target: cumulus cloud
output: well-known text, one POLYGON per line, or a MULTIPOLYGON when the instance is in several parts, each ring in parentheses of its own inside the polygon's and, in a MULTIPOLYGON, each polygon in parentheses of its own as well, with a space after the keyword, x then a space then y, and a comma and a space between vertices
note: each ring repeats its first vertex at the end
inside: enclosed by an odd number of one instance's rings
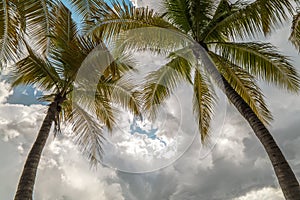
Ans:
MULTIPOLYGON (((35 186, 35 197, 42 200, 67 199, 112 200, 110 199, 124 200, 121 187, 117 180, 116 171, 112 169, 101 167, 96 171, 91 170, 88 163, 76 149, 69 139, 63 137, 53 140, 53 135, 51 135, 47 144, 40 162, 36 185, 35 186)), ((0 193, 1 199, 12 199, 15 191, 21 170, 28 152, 35 138, 41 124, 47 108, 46 106, 38 105, 27 106, 18 104, 1 103, 0 106, 0 154, 1 165, 0 176, 2 181, 0 181, 0 193)), ((0 99, 5 99, 9 94, 9 87, 1 87, 2 90, 0 99)))
MULTIPOLYGON (((215 145, 207 147, 201 145, 199 135, 195 133, 195 124, 191 108, 191 92, 183 87, 177 94, 179 98, 183 96, 180 106, 173 107, 168 114, 175 116, 182 110, 181 124, 185 134, 189 134, 194 137, 187 137, 192 144, 188 149, 173 162, 161 169, 150 173, 137 174, 120 172, 112 168, 99 166, 97 171, 90 170, 88 163, 75 148, 68 138, 60 137, 54 140, 51 136, 44 152, 39 169, 35 193, 37 199, 70 199, 109 200, 113 199, 128 200, 140 200, 166 199, 179 200, 183 199, 192 200, 200 199, 209 200, 244 200, 243 198, 254 199, 263 195, 275 194, 274 198, 278 198, 275 190, 262 188, 278 187, 269 161, 265 153, 248 126, 234 109, 229 108, 226 120, 220 133, 212 137, 212 141, 217 141, 215 145)), ((0 192, 2 199, 12 199, 24 160, 39 128, 46 111, 46 106, 38 105, 28 106, 13 104, 1 103, 0 110, 1 149, 0 153, 1 165, 1 180, 9 180, 1 183, 0 192)), ((126 164, 128 168, 143 169, 147 166, 156 164, 138 157, 137 151, 144 153, 152 153, 163 147, 161 141, 151 139, 141 134, 130 135, 130 125, 127 121, 119 124, 121 130, 116 144, 120 145, 128 153, 117 156, 119 151, 113 152, 113 149, 107 149, 105 155, 116 163, 126 164)), ((289 140, 291 133, 279 140, 280 144, 287 144, 283 146, 295 162, 300 159, 297 155, 297 146, 298 136, 293 134, 296 140, 289 140)), ((164 131, 172 130, 174 125, 170 122, 175 119, 170 116, 169 120, 159 121, 152 126, 139 124, 149 131, 162 125, 164 131)), ((297 127, 297 120, 291 120, 283 119, 289 115, 279 117, 279 120, 285 120, 297 127)), ((161 133, 160 137, 166 140, 174 135, 165 135, 161 133)), ((292 104, 294 97, 290 96, 285 101, 292 104)), ((276 133, 281 124, 277 122, 274 127, 276 133)), ((172 99, 170 105, 175 105, 172 99)), ((296 166, 296 172, 300 169, 296 166)))
POLYGON ((276 188, 272 188, 268 187, 267 188, 263 188, 259 190, 253 191, 252 191, 241 197, 235 198, 232 200, 251 200, 255 199, 266 200, 280 200, 284 199, 283 195, 280 189, 276 188))
POLYGON ((5 81, 1 81, 0 84, 0 103, 4 103, 6 101, 10 94, 12 94, 12 91, 10 91, 10 84, 6 83, 5 81))

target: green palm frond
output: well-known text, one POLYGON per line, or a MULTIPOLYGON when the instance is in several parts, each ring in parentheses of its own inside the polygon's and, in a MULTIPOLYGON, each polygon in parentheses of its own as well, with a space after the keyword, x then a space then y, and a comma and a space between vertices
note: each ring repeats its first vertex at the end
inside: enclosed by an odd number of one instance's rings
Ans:
MULTIPOLYGON (((77 29, 76 24, 72 18, 72 13, 64 4, 60 3, 52 10, 52 14, 55 16, 55 20, 53 20, 51 26, 52 24, 53 29, 51 32, 51 37, 57 38, 56 39, 56 40, 62 43, 68 44, 73 41, 77 34, 77 29)), ((61 47, 63 45, 59 45, 57 46, 61 47)))
POLYGON ((168 56, 169 53, 192 45, 194 41, 190 36, 186 35, 181 32, 174 29, 167 29, 159 27, 142 27, 134 29, 130 30, 127 30, 120 34, 116 43, 116 47, 121 51, 131 51, 129 52, 138 51, 145 51, 149 50, 154 53, 157 54, 168 56))
POLYGON ((68 0, 69 1, 73 9, 75 10, 76 14, 77 14, 83 17, 83 19, 90 19, 91 16, 96 12, 97 6, 101 1, 89 0, 68 0))
POLYGON ((25 42, 25 47, 26 45, 27 49, 29 55, 18 62, 16 64, 16 68, 13 73, 13 76, 14 80, 12 86, 15 87, 13 86, 24 84, 24 85, 31 84, 36 84, 41 88, 48 90, 54 89, 55 86, 57 91, 59 91, 64 83, 63 82, 60 78, 59 74, 56 72, 55 68, 52 67, 49 61, 45 58, 40 57, 38 54, 33 51, 29 45, 25 42))
POLYGON ((74 76, 71 76, 71 80, 75 80, 75 78, 84 79, 80 81, 92 82, 90 80, 98 79, 102 79, 104 80, 112 78, 113 80, 117 80, 123 76, 126 73, 130 71, 135 71, 135 62, 131 55, 128 52, 112 51, 106 46, 106 44, 100 41, 94 41, 89 38, 85 37, 79 37, 77 41, 77 45, 79 45, 79 49, 77 53, 80 53, 78 57, 72 54, 72 49, 70 50, 67 58, 71 58, 64 61, 72 67, 71 71, 74 76), (75 58, 77 63, 73 63, 75 58))
POLYGON ((95 109, 94 113, 95 113, 99 121, 101 121, 109 131, 112 131, 113 127, 114 126, 116 125, 116 121, 115 117, 117 113, 118 115, 118 110, 113 107, 111 102, 110 99, 102 95, 98 95, 96 92, 94 106, 95 104, 95 109))
POLYGON ((139 94, 135 89, 136 86, 134 85, 132 80, 128 78, 120 78, 119 80, 115 81, 111 81, 99 82, 98 87, 98 92, 100 96, 106 96, 110 102, 119 106, 137 116, 141 114, 140 107, 141 103, 139 99, 139 94))
POLYGON ((143 109, 148 113, 150 118, 154 119, 157 115, 158 109, 161 105, 173 92, 180 82, 185 81, 190 81, 190 77, 191 69, 190 63, 185 59, 179 56, 174 57, 174 55, 171 56, 171 61, 161 67, 157 70, 152 72, 148 75, 147 75, 145 79, 146 81, 143 86, 142 92, 141 90, 142 95, 141 99, 144 104, 143 109))
POLYGON ((109 79, 100 79, 97 85, 97 88, 93 91, 94 86, 89 85, 88 86, 89 82, 85 82, 74 91, 75 93, 73 100, 83 108, 88 111, 95 114, 99 121, 111 131, 116 122, 115 116, 119 115, 119 110, 116 106, 120 106, 135 115, 140 115, 140 103, 137 95, 131 80, 122 78, 116 81, 109 79))
POLYGON ((203 31, 203 27, 207 26, 207 24, 211 21, 213 14, 214 9, 215 11, 215 1, 213 0, 207 0, 199 1, 191 0, 190 2, 190 6, 191 20, 193 24, 193 36, 196 41, 201 41, 201 38, 199 37, 203 31))
POLYGON ((74 141, 79 147, 81 151, 88 159, 92 165, 98 164, 103 154, 102 144, 105 139, 103 136, 103 128, 99 122, 90 114, 86 110, 76 103, 69 101, 64 101, 63 107, 68 115, 66 115, 66 121, 72 128, 73 132, 71 135, 74 141))
POLYGON ((18 57, 19 50, 17 49, 21 46, 19 46, 19 36, 18 34, 19 30, 19 26, 18 28, 19 20, 17 15, 16 17, 16 14, 17 6, 15 1, 3 0, 1 1, 0 2, 0 55, 0 67, 4 64, 13 61, 15 61, 18 57))
MULTIPOLYGON (((99 121, 102 125, 107 127, 109 131, 111 131, 116 122, 115 117, 118 112, 113 106, 110 101, 109 97, 107 95, 103 95, 99 92, 100 91, 95 89, 95 91, 91 90, 89 90, 86 88, 80 87, 74 91, 75 93, 73 96, 72 101, 86 111, 86 112, 94 114, 96 119, 100 120, 99 121)), ((108 92, 110 91, 106 91, 104 92, 108 92)))
POLYGON ((293 12, 293 6, 290 0, 257 0, 253 2, 246 2, 240 0, 232 4, 227 1, 229 6, 224 12, 223 17, 218 19, 218 23, 215 23, 208 35, 212 34, 216 36, 215 30, 219 34, 221 33, 232 38, 240 37, 242 38, 251 36, 255 36, 260 33, 269 34, 271 30, 281 24, 288 19, 288 18, 293 12))
POLYGON ((291 1, 289 0, 258 0, 254 6, 254 9, 258 7, 258 12, 260 13, 262 24, 263 33, 266 34, 270 33, 271 29, 281 24, 288 19, 288 18, 292 13, 293 15, 294 8, 291 1))
POLYGON ((103 73, 103 77, 105 78, 109 78, 110 76, 113 80, 117 80, 121 78, 125 73, 130 72, 136 72, 137 70, 135 67, 136 63, 132 56, 132 55, 127 52, 126 52, 112 51, 114 52, 109 52, 112 58, 112 60, 111 64, 107 66, 103 73))
POLYGON ((30 38, 34 43, 36 47, 36 51, 45 54, 49 46, 49 37, 51 29, 51 24, 53 20, 54 20, 56 16, 51 14, 51 10, 58 5, 57 0, 48 1, 44 0, 22 0, 18 2, 20 9, 19 8, 20 20, 24 20, 24 32, 31 37, 30 38))
POLYGON ((192 16, 191 16, 189 4, 190 0, 165 0, 164 3, 165 6, 168 10, 166 14, 167 19, 173 24, 186 33, 187 33, 191 32, 193 24, 192 20, 192 16))
POLYGON ((244 70, 240 67, 232 63, 225 59, 220 56, 210 52, 209 54, 217 66, 219 71, 233 88, 244 100, 251 108, 261 121, 266 124, 269 124, 272 119, 272 116, 264 100, 264 97, 260 89, 256 83, 255 77, 250 74, 244 70))
POLYGON ((221 0, 218 5, 212 18, 207 23, 207 24, 202 27, 202 32, 198 35, 199 41, 211 42, 214 41, 223 41, 227 40, 227 37, 224 36, 223 32, 221 32, 215 31, 215 30, 219 24, 221 22, 227 17, 234 12, 234 10, 230 4, 231 3, 226 0, 221 0))
POLYGON ((99 10, 106 10, 106 13, 101 13, 92 17, 97 21, 84 32, 88 35, 92 35, 95 38, 104 40, 108 40, 112 38, 112 36, 117 36, 124 31, 129 30, 146 27, 153 27, 170 28, 174 27, 167 22, 161 18, 160 14, 156 13, 152 10, 148 8, 137 8, 127 4, 124 2, 121 3, 117 2, 112 2, 111 6, 103 2, 102 8, 99 8, 99 10))
POLYGON ((299 78, 297 72, 290 62, 288 58, 280 53, 275 47, 268 43, 240 43, 229 42, 225 43, 216 43, 215 49, 217 53, 234 64, 240 66, 252 74, 266 81, 279 87, 287 90, 292 92, 296 92, 300 89, 299 82, 299 78))
POLYGON ((293 17, 292 27, 291 29, 292 31, 290 36, 289 39, 296 48, 300 51, 300 9, 297 14, 293 17))
POLYGON ((201 139, 203 142, 209 137, 210 123, 212 119, 215 104, 217 99, 214 90, 210 81, 206 74, 197 70, 195 70, 195 72, 193 86, 194 91, 193 96, 193 109, 195 116, 196 117, 199 130, 201 137, 201 139))
POLYGON ((49 56, 52 63, 55 67, 59 68, 64 79, 69 81, 73 81, 80 66, 86 55, 84 55, 79 42, 81 42, 82 40, 79 41, 78 36, 78 32, 76 24, 73 20, 71 14, 70 10, 64 5, 60 2, 52 11, 52 15, 55 15, 55 20, 53 20, 51 25, 52 27, 50 40, 52 45, 49 51, 49 56))

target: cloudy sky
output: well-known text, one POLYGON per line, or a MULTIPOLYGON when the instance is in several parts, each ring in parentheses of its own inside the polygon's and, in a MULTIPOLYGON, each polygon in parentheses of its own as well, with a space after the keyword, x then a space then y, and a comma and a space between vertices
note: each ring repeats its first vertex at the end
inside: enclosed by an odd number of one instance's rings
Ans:
MULTIPOLYGON (((154 200, 158 199, 165 200, 251 200, 255 199, 266 200, 282 200, 283 196, 280 190, 271 165, 263 149, 247 124, 235 110, 229 105, 220 109, 215 121, 213 140, 208 146, 202 147, 199 141, 199 137, 195 132, 195 126, 191 113, 191 91, 183 87, 177 91, 175 96, 169 100, 158 120, 154 123, 134 121, 131 116, 123 117, 127 119, 120 122, 118 127, 115 131, 115 137, 111 137, 106 145, 105 162, 106 166, 99 166, 97 170, 89 168, 88 162, 77 150, 67 136, 50 137, 39 166, 38 175, 35 187, 35 199, 40 200, 154 200)), ((14 90, 10 90, 10 85, 6 81, 5 70, 1 74, 0 91, 0 199, 12 199, 25 158, 36 136, 46 111, 47 106, 38 104, 35 98, 42 93, 33 88, 20 87, 14 90)), ((269 107, 275 117, 270 130, 290 163, 297 177, 300 177, 300 122, 300 103, 299 96, 290 94, 268 86, 262 85, 269 107)), ((295 65, 300 73, 300 59, 293 47, 289 44, 287 39, 290 29, 290 22, 266 39, 280 48, 282 52, 292 57, 295 65)), ((141 54, 140 58, 146 66, 158 66, 164 62, 158 57, 141 54)), ((145 5, 156 6, 156 1, 139 0, 137 5, 145 5)), ((225 99, 221 97, 221 105, 226 104, 225 99)), ((64 129, 66 135, 70 130, 64 129)))

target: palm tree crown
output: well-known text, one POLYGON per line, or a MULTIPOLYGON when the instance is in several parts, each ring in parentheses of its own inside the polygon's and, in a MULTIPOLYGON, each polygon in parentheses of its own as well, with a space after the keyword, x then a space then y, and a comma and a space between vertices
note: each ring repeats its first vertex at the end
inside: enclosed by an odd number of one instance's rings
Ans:
MULTIPOLYGON (((268 110, 261 91, 257 84, 258 79, 292 92, 299 92, 299 80, 298 75, 289 58, 283 55, 271 43, 255 42, 243 42, 243 38, 247 38, 258 35, 260 33, 267 34, 286 19, 288 15, 283 8, 292 14, 293 8, 290 1, 257 1, 250 3, 239 1, 231 4, 228 0, 214 1, 208 0, 204 1, 186 0, 163 0, 166 10, 164 14, 155 13, 147 8, 136 8, 115 2, 115 10, 109 10, 105 13, 96 13, 94 18, 98 19, 91 28, 86 30, 87 34, 97 37, 106 33, 111 35, 104 35, 107 39, 114 35, 120 36, 120 31, 148 27, 159 27, 174 30, 186 35, 201 45, 207 52, 220 73, 252 109, 262 122, 268 125, 272 117, 270 111, 268 110)), ((152 107, 164 101, 178 84, 173 84, 172 80, 181 81, 190 81, 193 85, 195 94, 194 111, 201 110, 205 112, 196 112, 196 116, 208 115, 202 119, 209 120, 213 105, 214 93, 205 71, 198 72, 199 68, 195 69, 191 60, 185 62, 179 52, 183 50, 189 53, 193 53, 180 48, 181 42, 178 37, 174 38, 169 36, 167 41, 155 41, 160 33, 158 29, 142 37, 140 32, 129 31, 131 36, 121 37, 123 43, 121 48, 128 48, 132 50, 152 50, 162 53, 167 53, 170 60, 167 64, 151 74, 146 78, 147 82, 143 90, 146 110, 157 110, 152 107), (163 78, 167 90, 160 87, 154 87, 153 83, 159 84, 163 78), (167 73, 161 73, 171 67, 177 72, 171 76, 167 73), (200 92, 200 88, 206 88, 207 92, 200 92), (190 78, 195 73, 193 82, 190 78)), ((200 129, 204 139, 207 134, 207 128, 205 120, 199 120, 200 129)))
MULTIPOLYGON (((206 139, 209 134, 209 125, 212 118, 213 110, 216 99, 214 90, 209 77, 219 86, 238 110, 249 123, 266 150, 272 163, 286 199, 292 200, 300 198, 300 190, 298 181, 272 136, 265 126, 269 124, 272 118, 271 114, 266 105, 262 92, 257 84, 257 80, 261 80, 291 92, 298 92, 300 85, 299 77, 288 57, 283 55, 270 43, 247 41, 260 34, 268 35, 276 27, 286 21, 293 12, 293 2, 286 0, 273 0, 239 1, 232 2, 228 0, 215 1, 211 0, 163 0, 165 13, 160 14, 146 8, 135 8, 116 3, 117 9, 96 15, 94 25, 87 29, 87 33, 96 38, 106 32, 110 33, 107 37, 117 35, 123 43, 121 47, 126 50, 150 50, 159 53, 165 53, 170 60, 167 64, 149 74, 144 84, 141 97, 144 103, 144 110, 155 116, 160 104, 168 97, 181 81, 187 81, 191 83, 194 89, 193 106, 202 140, 206 139), (186 37, 178 37, 166 36, 161 29, 172 30, 186 37), (197 44, 198 48, 185 46, 187 38, 197 44), (146 28, 144 32, 137 30, 142 27, 146 28), (158 28, 151 32, 151 27, 158 28)), ((297 17, 295 17, 294 24, 298 23, 297 17)), ((293 1, 299 4, 299 0, 293 1)))
POLYGON ((86 90, 85 97, 80 95, 80 89, 77 89, 78 92, 77 97, 79 102, 75 102, 73 97, 74 83, 79 84, 85 80, 76 80, 77 74, 84 61, 92 50, 100 46, 104 51, 108 49, 102 41, 93 42, 88 38, 84 37, 79 34, 74 21, 72 22, 71 13, 61 2, 57 7, 53 8, 52 13, 54 19, 51 25, 53 27, 50 36, 51 37, 47 57, 40 56, 38 52, 31 49, 37 49, 35 44, 31 45, 25 40, 24 41, 28 55, 16 63, 15 75, 14 79, 13 86, 33 84, 50 94, 41 97, 42 100, 52 102, 56 99, 61 99, 61 103, 60 108, 63 114, 63 118, 68 122, 73 125, 76 131, 74 131, 75 137, 82 138, 78 142, 85 146, 83 149, 91 159, 97 158, 96 153, 100 151, 93 148, 101 148, 100 144, 101 140, 83 140, 83 138, 88 137, 92 138, 91 134, 96 134, 95 137, 101 137, 102 126, 98 125, 91 113, 95 114, 102 124, 111 130, 115 124, 116 104, 120 105, 136 113, 137 109, 136 105, 129 103, 130 98, 134 98, 131 94, 133 87, 127 82, 129 81, 121 78, 126 71, 133 70, 133 64, 129 57, 122 55, 106 62, 102 60, 102 62, 111 64, 107 68, 102 70, 102 75, 100 68, 94 69, 91 66, 90 70, 96 70, 89 73, 99 73, 99 80, 96 93, 91 95, 95 95, 95 98, 90 100, 87 95, 90 92, 86 90), (123 90, 128 92, 124 93, 116 92, 113 90, 123 90), (98 142, 98 144, 90 144, 88 143, 98 142), (89 123, 83 123, 88 119, 89 123), (116 94, 123 95, 117 97, 116 94), (79 96, 84 99, 79 100, 79 96), (83 109, 91 109, 89 111, 83 109), (83 141, 87 142, 85 145, 83 141))
POLYGON ((71 125, 73 131, 72 138, 93 165, 99 163, 102 153, 103 132, 106 130, 111 131, 116 124, 116 117, 121 107, 137 115, 139 114, 139 109, 133 89, 134 88, 128 77, 124 76, 126 72, 133 70, 133 62, 129 55, 125 54, 110 53, 106 43, 100 38, 97 40, 92 40, 88 37, 82 35, 73 19, 70 11, 63 3, 54 1, 47 8, 47 18, 42 13, 39 19, 39 12, 30 10, 34 4, 30 5, 25 0, 23 5, 26 15, 31 15, 27 18, 26 25, 34 22, 35 26, 39 27, 39 23, 44 24, 44 19, 49 23, 49 27, 37 37, 31 37, 32 32, 38 29, 25 29, 18 40, 20 51, 25 52, 20 55, 18 60, 14 66, 13 77, 13 87, 19 85, 35 85, 48 94, 42 96, 41 100, 45 102, 49 102, 49 107, 46 115, 36 140, 31 149, 25 163, 16 194, 15 199, 31 200, 33 195, 33 190, 38 164, 53 122, 55 134, 60 133, 60 124, 62 120, 71 125), (88 80, 91 78, 97 78, 96 82, 92 83, 88 80))

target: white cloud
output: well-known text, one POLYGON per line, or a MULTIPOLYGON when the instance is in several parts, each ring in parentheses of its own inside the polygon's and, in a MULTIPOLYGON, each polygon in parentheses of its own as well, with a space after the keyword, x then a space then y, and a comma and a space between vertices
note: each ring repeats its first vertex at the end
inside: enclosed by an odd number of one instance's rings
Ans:
POLYGON ((10 84, 5 82, 6 81, 1 81, 0 84, 0 103, 4 103, 7 100, 8 96, 12 94, 12 91, 10 91, 10 84))
POLYGON ((277 188, 273 188, 267 187, 268 188, 264 188, 257 190, 249 192, 245 195, 241 197, 235 198, 232 200, 251 200, 255 199, 264 200, 284 200, 283 194, 282 194, 281 190, 277 188))
MULTIPOLYGON (((98 171, 94 171, 89 168, 89 164, 75 148, 73 144, 68 139, 58 138, 54 140, 52 133, 49 138, 41 160, 39 165, 38 174, 35 186, 35 197, 42 200, 67 199, 112 200, 110 199, 124 200, 122 193, 122 189, 117 177, 115 170, 107 168, 99 167, 98 171)), ((0 104, 0 158, 1 162, 0 179, 0 193, 1 199, 12 199, 14 194, 24 161, 40 127, 42 121, 47 107, 40 105, 27 106, 15 104, 0 104)))

